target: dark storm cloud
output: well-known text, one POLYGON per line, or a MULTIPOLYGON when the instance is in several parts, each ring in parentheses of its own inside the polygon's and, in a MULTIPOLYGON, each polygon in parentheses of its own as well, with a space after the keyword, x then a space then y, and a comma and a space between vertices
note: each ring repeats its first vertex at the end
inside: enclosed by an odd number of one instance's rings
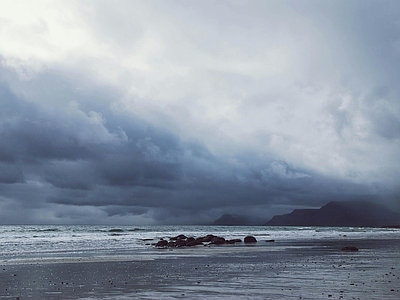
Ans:
POLYGON ((24 181, 23 172, 22 174, 22 169, 20 166, 10 163, 0 163, 0 171, 1 169, 0 176, 0 183, 5 183, 9 184, 14 183, 23 183, 24 181))
POLYGON ((62 123, 62 119, 59 119, 55 116, 50 117, 33 105, 25 101, 19 99, 11 93, 7 87, 0 86, 0 90, 2 103, 0 115, 1 117, 1 138, 2 142, 0 146, 0 159, 4 161, 19 161, 33 163, 38 163, 42 160, 59 159, 75 160, 89 156, 89 149, 85 148, 86 145, 81 145, 74 133, 79 130, 78 123, 71 126, 62 123))
MULTIPOLYGON (((122 116, 116 116, 109 110, 86 112, 76 109, 70 115, 58 110, 46 110, 17 97, 3 84, 1 88, 2 102, 0 137, 1 163, 0 190, 6 199, 12 199, 16 203, 28 203, 32 207, 54 215, 54 221, 65 222, 66 214, 56 206, 93 208, 102 211, 108 217, 149 214, 157 222, 212 220, 212 211, 243 211, 243 207, 262 206, 301 201, 305 205, 314 205, 338 197, 352 197, 363 194, 361 188, 336 180, 329 180, 309 171, 297 169, 283 161, 260 160, 255 153, 244 154, 229 160, 216 157, 201 144, 192 142, 184 142, 175 135, 137 120, 129 121, 122 116), (97 123, 100 114, 103 118, 97 123), (200 218, 209 212, 209 216, 200 218)), ((260 212, 267 220, 268 212, 260 212)), ((77 212, 70 211, 72 220, 77 212)))
POLYGON ((92 166, 90 162, 81 160, 77 161, 54 161, 47 164, 43 166, 43 179, 55 187, 63 189, 82 190, 91 190, 93 187, 95 177, 93 173, 92 166))

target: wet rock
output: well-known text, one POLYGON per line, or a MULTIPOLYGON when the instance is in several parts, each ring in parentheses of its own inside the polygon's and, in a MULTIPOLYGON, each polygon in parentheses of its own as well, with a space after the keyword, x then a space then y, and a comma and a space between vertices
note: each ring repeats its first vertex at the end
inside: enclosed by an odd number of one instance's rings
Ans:
POLYGON ((175 246, 176 247, 182 247, 186 246, 187 243, 185 239, 178 239, 177 241, 176 239, 175 246))
POLYGON ((244 243, 256 243, 257 241, 255 237, 253 236, 246 236, 244 239, 244 243))
POLYGON ((181 234, 180 235, 170 238, 170 240, 178 240, 187 239, 187 237, 185 235, 181 234))
MULTIPOLYGON (((227 240, 223 237, 213 235, 209 234, 205 236, 197 237, 187 237, 181 233, 180 235, 173 237, 169 238, 169 240, 165 240, 162 238, 156 243, 151 244, 158 248, 171 248, 190 247, 204 245, 216 245, 231 244, 240 243, 243 241, 239 238, 227 240)), ((247 243, 254 243, 258 241, 252 236, 247 236, 244 241, 247 243)))
POLYGON ((218 245, 225 244, 226 240, 224 239, 226 238, 220 237, 215 236, 215 238, 214 236, 210 242, 210 244, 214 244, 218 245))
POLYGON ((193 237, 188 237, 186 240, 187 243, 196 241, 197 240, 193 237))
POLYGON ((118 232, 123 232, 123 229, 113 228, 115 229, 111 229, 108 231, 112 233, 115 232, 113 233, 118 232))
POLYGON ((192 247, 193 246, 204 245, 202 242, 195 240, 191 241, 190 241, 186 243, 186 246, 192 247))
POLYGON ((162 239, 158 241, 155 245, 156 247, 163 248, 168 247, 168 241, 162 239))
POLYGON ((199 237, 195 240, 201 241, 199 242, 207 243, 211 242, 211 241, 215 236, 211 234, 207 235, 203 237, 199 237))

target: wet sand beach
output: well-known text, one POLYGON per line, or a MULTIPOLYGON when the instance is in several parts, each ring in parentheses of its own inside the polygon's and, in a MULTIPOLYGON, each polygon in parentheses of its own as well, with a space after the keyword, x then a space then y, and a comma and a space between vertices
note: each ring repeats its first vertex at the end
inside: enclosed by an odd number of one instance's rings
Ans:
POLYGON ((245 246, 199 247, 187 249, 162 249, 150 251, 148 256, 135 260, 92 261, 78 262, 42 262, 11 264, 2 264, 0 271, 0 299, 201 299, 331 299, 400 299, 400 240, 347 240, 342 242, 338 241, 329 241, 294 243, 272 243, 260 242, 255 246, 245 246), (355 245, 361 250, 357 252, 344 252, 340 250, 344 245, 355 245))

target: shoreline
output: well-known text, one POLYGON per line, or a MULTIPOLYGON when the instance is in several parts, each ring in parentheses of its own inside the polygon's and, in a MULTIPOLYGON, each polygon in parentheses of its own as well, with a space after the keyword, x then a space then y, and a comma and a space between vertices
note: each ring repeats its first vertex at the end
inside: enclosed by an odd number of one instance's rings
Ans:
POLYGON ((0 266, 10 265, 68 263, 124 262, 135 261, 144 261, 169 258, 184 257, 205 257, 226 254, 230 255, 257 252, 287 251, 292 250, 306 251, 319 249, 320 251, 331 252, 340 252, 341 248, 348 246, 356 246, 365 251, 371 248, 376 248, 380 244, 386 247, 390 244, 400 244, 400 240, 384 238, 382 239, 349 239, 345 236, 340 239, 305 239, 301 241, 281 241, 261 240, 256 243, 244 244, 246 243, 214 245, 202 245, 191 247, 172 247, 158 248, 153 245, 147 244, 146 248, 134 248, 130 250, 125 250, 124 253, 119 252, 105 254, 100 252, 97 256, 92 250, 89 254, 74 255, 70 254, 63 256, 58 254, 54 256, 39 255, 16 258, 11 258, 4 260, 0 260, 0 266))
POLYGON ((287 299, 338 299, 367 298, 396 299, 400 298, 400 267, 397 267, 400 250, 400 240, 345 240, 334 240, 306 241, 298 243, 277 243, 266 246, 215 246, 202 249, 152 249, 150 255, 154 255, 152 259, 56 262, 1 265, 0 279, 0 299, 7 299, 98 299, 175 299, 179 298, 194 299, 199 298, 272 299, 282 298, 287 299), (360 252, 350 253, 340 251, 340 246, 354 244, 360 248, 360 252))

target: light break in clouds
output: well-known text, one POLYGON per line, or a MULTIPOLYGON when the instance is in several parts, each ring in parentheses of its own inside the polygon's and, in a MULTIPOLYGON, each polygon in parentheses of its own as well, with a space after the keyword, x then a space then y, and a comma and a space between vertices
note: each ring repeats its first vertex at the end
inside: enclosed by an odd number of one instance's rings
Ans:
POLYGON ((333 200, 349 201, 363 199, 384 203, 400 208, 400 3, 396 1, 74 1, 0 1, 0 218, 2 223, 124 224, 208 223, 225 213, 244 213, 267 221, 273 214, 286 212, 296 207, 316 207, 333 200))

